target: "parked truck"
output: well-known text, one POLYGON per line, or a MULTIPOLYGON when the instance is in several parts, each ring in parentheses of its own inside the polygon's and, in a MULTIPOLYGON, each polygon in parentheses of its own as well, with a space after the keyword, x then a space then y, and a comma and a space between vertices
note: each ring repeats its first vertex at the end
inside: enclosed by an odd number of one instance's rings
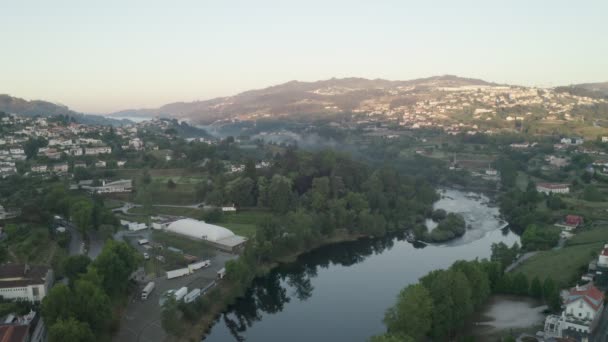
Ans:
POLYGON ((205 261, 200 261, 195 263, 189 264, 188 267, 192 272, 199 269, 207 267, 209 267, 211 264, 210 260, 203 260, 205 261))
POLYGON ((179 289, 174 293, 174 294, 176 301, 180 301, 185 297, 188 292, 188 291, 187 287, 183 287, 179 289))
POLYGON ((147 299, 155 287, 155 283, 153 282, 149 282, 144 288, 142 291, 141 295, 141 299, 143 300, 147 300, 147 299))
POLYGON ((171 270, 166 272, 167 279, 171 279, 183 276, 191 273, 190 269, 188 268, 180 268, 182 269, 171 270))
POLYGON ((184 298, 184 302, 186 303, 190 303, 192 302, 201 295, 201 289, 199 288, 195 288, 187 294, 184 298))

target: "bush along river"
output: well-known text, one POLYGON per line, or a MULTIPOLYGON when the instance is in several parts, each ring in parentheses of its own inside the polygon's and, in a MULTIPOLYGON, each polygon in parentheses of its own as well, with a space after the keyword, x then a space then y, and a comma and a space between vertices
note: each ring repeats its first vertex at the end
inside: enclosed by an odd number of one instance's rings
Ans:
POLYGON ((255 280, 245 295, 220 316, 208 334, 204 337, 205 341, 288 341, 293 342, 317 340, 322 341, 366 341, 370 336, 386 332, 382 321, 386 309, 393 305, 400 290, 406 285, 417 282, 420 277, 435 269, 447 268, 456 260, 472 260, 476 258, 489 258, 492 243, 503 242, 510 246, 520 238, 505 227, 505 223, 500 220, 498 208, 491 206, 489 199, 484 195, 448 189, 444 189, 439 192, 442 198, 434 204, 434 208, 461 214, 469 227, 463 236, 446 243, 429 245, 407 242, 403 235, 341 243, 325 246, 301 256, 293 263, 281 265, 265 276, 255 280))

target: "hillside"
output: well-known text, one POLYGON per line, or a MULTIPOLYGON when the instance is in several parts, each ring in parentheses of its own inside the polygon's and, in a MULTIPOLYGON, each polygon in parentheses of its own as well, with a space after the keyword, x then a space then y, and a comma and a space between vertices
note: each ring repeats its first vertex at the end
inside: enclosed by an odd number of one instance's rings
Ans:
POLYGON ((556 91, 566 92, 572 95, 583 96, 594 98, 603 98, 608 99, 608 82, 601 82, 597 83, 576 84, 568 86, 558 87, 557 86, 556 91))
POLYGON ((36 100, 28 101, 24 99, 10 96, 5 94, 0 94, 0 111, 3 112, 12 113, 30 117, 39 116, 58 116, 62 115, 72 117, 78 122, 88 124, 106 124, 119 125, 128 122, 123 120, 109 119, 99 115, 87 115, 73 111, 66 106, 40 100, 36 100))
POLYGON ((270 117, 326 115, 353 111, 362 108, 366 103, 380 100, 398 103, 405 101, 431 89, 445 87, 480 86, 496 85, 482 80, 446 75, 405 81, 392 81, 380 79, 349 78, 331 79, 313 82, 292 81, 263 89, 247 91, 230 97, 222 97, 204 101, 171 103, 156 109, 127 110, 111 114, 117 116, 148 116, 171 117, 190 120, 197 123, 206 123, 226 119, 252 119, 270 117))

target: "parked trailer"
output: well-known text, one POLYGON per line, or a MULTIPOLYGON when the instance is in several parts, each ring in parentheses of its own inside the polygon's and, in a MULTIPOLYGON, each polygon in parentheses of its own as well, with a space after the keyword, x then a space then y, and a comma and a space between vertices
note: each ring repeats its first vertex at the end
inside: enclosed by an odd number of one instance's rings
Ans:
POLYGON ((205 267, 209 267, 211 264, 210 260, 206 260, 202 261, 190 264, 188 267, 191 271, 194 271, 205 267))
POLYGON ((146 300, 154 289, 155 287, 155 283, 153 282, 149 282, 144 288, 142 291, 141 295, 141 299, 144 300, 146 300))
POLYGON ((140 245, 148 244, 150 242, 146 239, 139 239, 138 242, 139 246, 140 245))
POLYGON ((176 301, 180 301, 187 295, 188 291, 187 287, 182 287, 174 293, 174 294, 176 301))
POLYGON ((179 277, 190 274, 191 272, 189 268, 181 268, 183 269, 179 269, 168 271, 166 273, 167 279, 171 279, 179 277))
POLYGON ((201 289, 197 288, 190 291, 186 296, 185 294, 184 301, 186 303, 190 303, 192 302, 201 295, 201 289))

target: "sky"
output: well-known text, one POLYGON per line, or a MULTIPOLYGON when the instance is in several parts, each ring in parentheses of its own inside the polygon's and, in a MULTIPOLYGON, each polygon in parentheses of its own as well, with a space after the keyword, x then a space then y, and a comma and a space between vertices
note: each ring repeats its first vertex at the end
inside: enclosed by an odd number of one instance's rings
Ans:
POLYGON ((608 1, 517 0, 505 1, 374 0, 240 1, 175 0, 110 0, 98 1, 66 0, 0 0, 0 92, 27 99, 42 99, 67 105, 74 110, 89 113, 105 113, 132 108, 153 108, 170 102, 203 100, 269 86, 293 80, 312 81, 334 77, 359 77, 401 80, 447 74, 477 78, 502 83, 536 86, 552 86, 577 83, 608 81, 608 1))

